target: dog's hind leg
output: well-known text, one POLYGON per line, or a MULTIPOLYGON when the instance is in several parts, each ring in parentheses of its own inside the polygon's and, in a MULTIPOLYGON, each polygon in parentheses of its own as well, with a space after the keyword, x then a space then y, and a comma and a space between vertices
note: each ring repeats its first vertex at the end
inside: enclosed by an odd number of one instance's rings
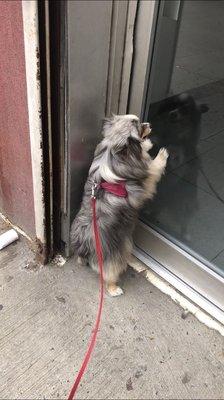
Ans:
MULTIPOLYGON (((106 288, 109 294, 114 297, 118 296, 124 293, 123 292, 123 291, 117 284, 119 277, 119 276, 123 269, 119 268, 118 265, 111 261, 107 261, 103 266, 104 277, 104 281, 106 285, 106 288)), ((90 260, 90 265, 92 269, 98 273, 99 273, 99 269, 98 264, 96 260, 90 260)))
POLYGON ((115 297, 122 295, 124 293, 122 288, 121 287, 117 285, 117 283, 112 281, 108 281, 106 284, 106 286, 107 290, 110 295, 110 296, 115 297))
POLYGON ((132 249, 132 239, 131 237, 127 237, 124 241, 124 245, 122 253, 118 256, 116 262, 115 260, 110 263, 106 265, 105 272, 105 279, 108 293, 113 297, 118 296, 124 293, 121 287, 120 288, 117 284, 120 274, 126 271, 129 262, 131 257, 132 249))
POLYGON ((123 262, 122 264, 121 260, 115 262, 115 261, 108 262, 105 264, 104 273, 104 278, 106 285, 107 290, 109 294, 113 297, 119 296, 123 294, 123 289, 119 286, 117 284, 120 274, 126 270, 127 268, 127 263, 123 262))

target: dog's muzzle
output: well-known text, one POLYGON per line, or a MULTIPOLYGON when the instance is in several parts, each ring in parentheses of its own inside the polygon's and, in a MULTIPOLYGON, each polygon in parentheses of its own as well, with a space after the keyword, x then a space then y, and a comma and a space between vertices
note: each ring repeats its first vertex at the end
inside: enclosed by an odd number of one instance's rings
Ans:
POLYGON ((151 127, 150 123, 146 122, 145 122, 141 124, 141 133, 140 135, 142 139, 145 139, 148 135, 149 137, 149 135, 151 131, 151 127))

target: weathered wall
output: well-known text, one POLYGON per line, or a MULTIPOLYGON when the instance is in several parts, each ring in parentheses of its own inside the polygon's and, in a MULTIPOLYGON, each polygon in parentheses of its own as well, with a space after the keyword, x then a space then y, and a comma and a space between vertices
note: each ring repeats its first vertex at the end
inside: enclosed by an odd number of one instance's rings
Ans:
POLYGON ((11 1, 0 1, 0 211, 10 219, 14 223, 20 227, 33 237, 35 233, 32 174, 30 148, 28 116, 26 89, 26 79, 24 49, 22 10, 22 2, 13 0, 11 1))

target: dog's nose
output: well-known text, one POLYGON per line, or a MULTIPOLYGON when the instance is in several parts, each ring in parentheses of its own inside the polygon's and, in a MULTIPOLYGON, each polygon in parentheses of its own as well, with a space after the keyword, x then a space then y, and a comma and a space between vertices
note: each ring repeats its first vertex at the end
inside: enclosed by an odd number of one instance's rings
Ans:
POLYGON ((145 122, 141 124, 141 138, 144 138, 149 135, 151 131, 151 127, 150 123, 146 122, 145 122))

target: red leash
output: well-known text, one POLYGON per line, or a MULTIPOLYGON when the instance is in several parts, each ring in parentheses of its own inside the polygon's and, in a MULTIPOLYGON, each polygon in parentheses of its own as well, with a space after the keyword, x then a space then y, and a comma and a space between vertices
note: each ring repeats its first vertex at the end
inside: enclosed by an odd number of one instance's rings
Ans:
POLYGON ((89 344, 82 364, 69 395, 68 400, 72 400, 73 399, 80 382, 89 362, 92 352, 95 346, 97 335, 99 328, 101 318, 104 296, 104 290, 103 267, 103 258, 101 242, 98 227, 96 213, 96 201, 95 192, 96 186, 94 186, 92 191, 92 195, 91 202, 92 200, 93 219, 93 223, 95 240, 96 250, 99 268, 100 292, 100 296, 98 309, 97 316, 95 324, 89 344))

